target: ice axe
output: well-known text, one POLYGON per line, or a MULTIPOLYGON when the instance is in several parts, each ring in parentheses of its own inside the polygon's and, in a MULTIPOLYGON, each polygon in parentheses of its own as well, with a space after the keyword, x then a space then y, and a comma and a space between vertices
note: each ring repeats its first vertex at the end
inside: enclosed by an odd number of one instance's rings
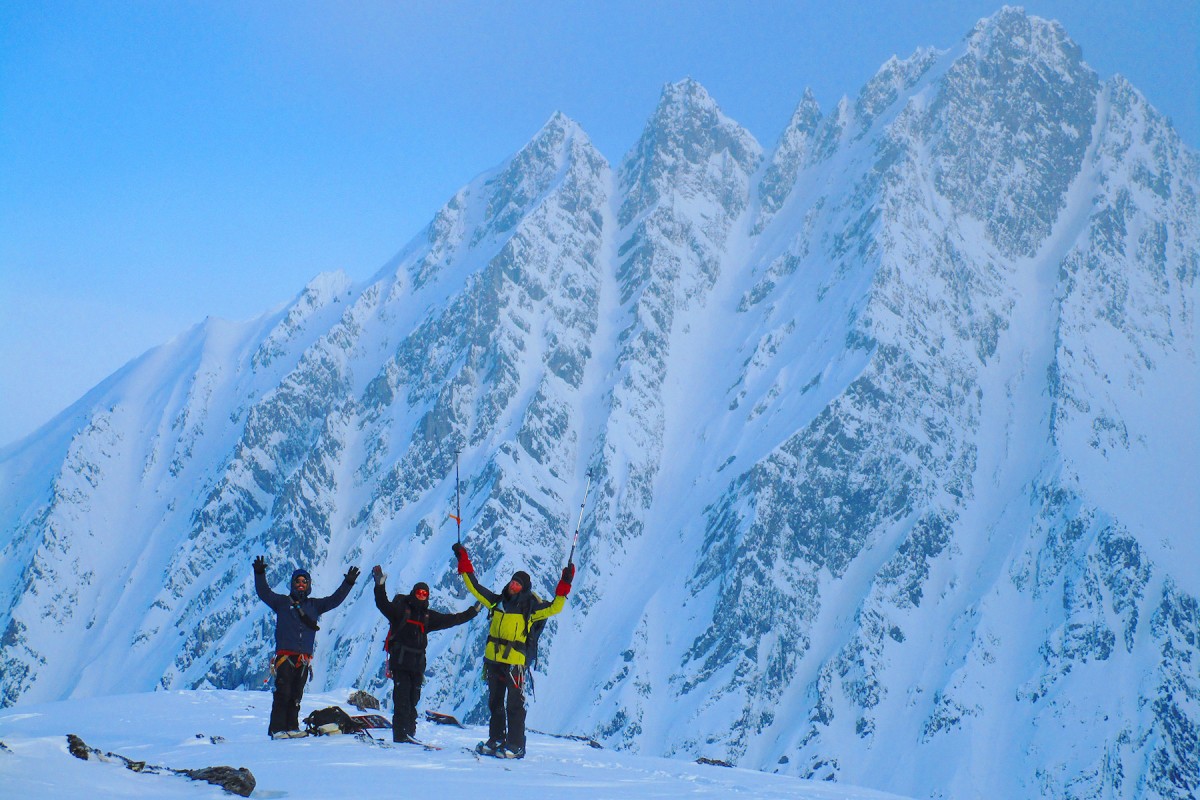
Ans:
POLYGON ((583 498, 580 508, 579 516, 576 527, 568 560, 568 565, 573 564, 573 556, 579 536, 580 529, 588 495, 590 491, 590 485, 592 481, 593 474, 591 470, 586 473, 587 477, 587 481, 583 498))
POLYGON ((455 519, 457 526, 457 541, 461 545, 461 518, 460 495, 459 462, 459 455, 460 451, 456 449, 455 453, 456 457, 456 510, 454 514, 450 514, 448 518, 455 519))

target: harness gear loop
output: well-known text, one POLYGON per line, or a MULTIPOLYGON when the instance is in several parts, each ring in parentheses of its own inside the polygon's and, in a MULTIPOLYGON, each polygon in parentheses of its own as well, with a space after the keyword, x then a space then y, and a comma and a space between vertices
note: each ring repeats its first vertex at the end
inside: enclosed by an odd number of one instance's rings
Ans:
POLYGON ((284 663, 294 659, 294 665, 298 668, 303 666, 307 667, 311 672, 311 664, 313 657, 311 654, 306 654, 293 651, 281 650, 277 650, 271 665, 271 672, 272 676, 276 675, 279 667, 284 663))
POLYGON ((509 676, 515 688, 519 691, 521 690, 525 682, 525 668, 517 665, 511 665, 509 669, 509 676))

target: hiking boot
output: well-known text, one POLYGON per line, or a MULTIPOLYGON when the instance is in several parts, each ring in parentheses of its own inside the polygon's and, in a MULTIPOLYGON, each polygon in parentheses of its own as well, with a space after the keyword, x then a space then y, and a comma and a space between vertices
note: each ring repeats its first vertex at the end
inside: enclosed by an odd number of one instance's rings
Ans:
POLYGON ((278 740, 283 739, 302 738, 308 735, 305 731, 294 730, 292 731, 279 731, 271 735, 271 738, 278 740))
POLYGON ((507 746, 497 755, 504 758, 521 759, 525 756, 525 747, 513 747, 507 746))
POLYGON ((475 751, 482 755, 495 756, 499 756, 503 750, 503 743, 489 738, 486 742, 481 742, 476 745, 475 751))

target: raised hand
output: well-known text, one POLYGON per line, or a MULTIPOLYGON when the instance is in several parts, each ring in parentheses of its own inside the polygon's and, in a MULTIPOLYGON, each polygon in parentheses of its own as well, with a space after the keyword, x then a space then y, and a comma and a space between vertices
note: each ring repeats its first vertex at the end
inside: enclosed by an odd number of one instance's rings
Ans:
POLYGON ((575 570, 574 564, 570 562, 562 571, 560 579, 555 591, 556 596, 567 597, 572 589, 571 584, 574 576, 575 570))
POLYGON ((457 558, 457 571, 461 574, 468 573, 473 574, 474 570, 469 557, 467 549, 460 543, 456 542, 451 548, 457 558))

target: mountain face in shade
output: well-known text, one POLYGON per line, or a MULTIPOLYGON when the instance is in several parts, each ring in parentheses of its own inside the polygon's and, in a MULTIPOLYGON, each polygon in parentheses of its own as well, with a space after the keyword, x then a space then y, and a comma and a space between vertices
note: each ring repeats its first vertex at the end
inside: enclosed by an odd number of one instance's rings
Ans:
MULTIPOLYGON (((436 609, 459 610, 469 602, 450 564, 458 460, 464 541, 484 584, 498 588, 519 568, 548 596, 568 555, 588 480, 571 602, 543 635, 530 724, 652 754, 718 758, 768 771, 835 780, 916 797, 1193 797, 1200 789, 1200 290, 1200 159, 1125 79, 1100 80, 1059 25, 1005 7, 946 52, 929 49, 886 63, 856 98, 824 112, 807 92, 775 146, 765 149, 692 79, 666 87, 639 140, 615 167, 560 113, 506 163, 462 188, 393 261, 366 282, 322 274, 286 306, 245 324, 209 320, 125 366, 35 435, 0 452, 0 700, 6 705, 152 689, 261 687, 272 645, 272 619, 252 590, 250 559, 264 553, 274 587, 305 565, 318 595, 332 593, 348 566, 382 564, 392 593, 429 581, 436 609)), ((380 649, 386 626, 363 581, 318 633, 314 685, 389 690, 380 649)), ((432 636, 424 703, 478 721, 487 714, 479 681, 483 621, 432 636)))

